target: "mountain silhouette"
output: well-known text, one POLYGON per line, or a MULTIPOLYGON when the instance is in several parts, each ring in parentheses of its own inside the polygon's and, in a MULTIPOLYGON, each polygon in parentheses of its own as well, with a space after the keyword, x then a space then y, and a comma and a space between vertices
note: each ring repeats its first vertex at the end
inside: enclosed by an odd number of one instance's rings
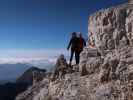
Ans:
MULTIPOLYGON (((32 85, 33 81, 33 74, 31 73, 36 72, 44 72, 45 74, 46 70, 45 69, 41 69, 34 67, 32 67, 28 69, 19 77, 18 78, 16 81, 17 82, 10 82, 0 85, 0 100, 15 100, 15 97, 20 93, 24 91, 30 86, 32 85)), ((20 65, 22 64, 18 64, 16 66, 20 65)))

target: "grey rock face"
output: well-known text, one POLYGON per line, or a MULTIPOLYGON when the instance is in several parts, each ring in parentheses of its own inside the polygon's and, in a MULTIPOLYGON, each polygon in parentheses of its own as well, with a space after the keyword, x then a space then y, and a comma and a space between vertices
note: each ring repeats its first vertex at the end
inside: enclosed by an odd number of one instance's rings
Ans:
MULTIPOLYGON (((59 80, 51 81, 50 78, 44 78, 44 80, 38 83, 31 87, 26 91, 18 96, 17 96, 16 100, 133 100, 133 47, 126 46, 126 47, 115 50, 112 50, 105 55, 104 58, 97 57, 93 57, 87 60, 86 60, 85 64, 87 73, 83 76, 81 76, 81 72, 75 72, 70 74, 66 74, 64 78, 59 80)), ((84 63, 82 62, 81 66, 84 63)))
MULTIPOLYGON (((41 89, 45 90, 45 93, 42 93, 46 95, 44 95, 45 97, 48 93, 47 89, 48 90, 47 88, 49 83, 49 79, 45 78, 44 80, 35 84, 31 87, 27 89, 28 90, 22 93, 18 96, 17 95, 16 100, 33 100, 33 97, 37 95, 41 90, 41 89)), ((36 98, 36 100, 37 100, 37 99, 36 98)), ((38 98, 38 100, 39 100, 39 99, 38 98)))
POLYGON ((102 52, 104 50, 110 50, 127 45, 127 44, 132 45, 133 41, 132 38, 133 30, 133 19, 132 15, 133 11, 132 7, 128 4, 124 4, 119 6, 110 8, 103 10, 101 10, 92 15, 90 15, 89 20, 89 27, 88 25, 89 37, 90 43, 88 44, 94 44, 92 45, 96 47, 102 52))
POLYGON ((81 53, 80 58, 79 70, 81 73, 81 75, 84 75, 93 73, 98 70, 98 69, 100 65, 103 61, 102 59, 98 54, 98 50, 96 49, 84 48, 84 51, 81 53))
POLYGON ((133 0, 128 0, 128 3, 133 4, 133 0))
POLYGON ((66 60, 64 56, 65 55, 60 55, 58 59, 57 60, 55 67, 55 69, 53 77, 54 79, 59 78, 63 78, 65 74, 66 74, 68 69, 68 65, 66 60))

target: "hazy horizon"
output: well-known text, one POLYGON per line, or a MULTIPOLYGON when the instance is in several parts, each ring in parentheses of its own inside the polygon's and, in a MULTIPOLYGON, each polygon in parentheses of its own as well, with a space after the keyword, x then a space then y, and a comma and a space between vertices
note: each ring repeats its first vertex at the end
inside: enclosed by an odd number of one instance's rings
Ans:
POLYGON ((69 55, 67 51, 68 50, 62 49, 51 49, 53 50, 49 49, 41 49, 37 50, 39 49, 31 50, 33 49, 25 50, 15 50, 12 49, 8 50, 0 50, 0 64, 7 63, 21 63, 26 62, 28 63, 29 61, 38 60, 47 60, 52 62, 52 61, 56 62, 54 61, 56 57, 57 58, 60 54, 64 54, 65 56, 69 55))

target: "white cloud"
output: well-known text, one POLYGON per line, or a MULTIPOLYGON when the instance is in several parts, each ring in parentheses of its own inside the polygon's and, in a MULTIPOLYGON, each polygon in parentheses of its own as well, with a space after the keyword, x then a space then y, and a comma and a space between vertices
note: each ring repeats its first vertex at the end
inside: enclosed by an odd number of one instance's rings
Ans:
POLYGON ((1 64, 6 63, 31 63, 35 62, 33 63, 37 62, 35 63, 40 62, 46 62, 55 63, 55 62, 57 58, 60 54, 64 54, 64 55, 68 56, 68 52, 66 50, 62 49, 43 49, 39 50, 0 50, 0 62, 1 64))

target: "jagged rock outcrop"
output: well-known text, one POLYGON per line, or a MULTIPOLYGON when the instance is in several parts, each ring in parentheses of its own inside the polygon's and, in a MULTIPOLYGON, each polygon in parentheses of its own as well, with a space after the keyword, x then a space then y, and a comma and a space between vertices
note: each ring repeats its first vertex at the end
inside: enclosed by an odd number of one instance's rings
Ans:
MULTIPOLYGON (((82 76, 80 72, 75 72, 70 74, 66 74, 64 79, 52 81, 50 77, 44 78, 43 81, 37 83, 26 91, 18 96, 15 100, 132 100, 133 98, 133 47, 126 46, 126 47, 118 49, 116 53, 116 49, 108 53, 103 57, 105 58, 98 57, 97 59, 94 55, 91 56, 93 60, 93 56, 94 56, 94 60, 90 61, 87 60, 86 67, 88 67, 87 71, 91 70, 86 75, 82 76)), ((88 59, 89 57, 90 55, 88 55, 88 59)))
POLYGON ((130 4, 133 4, 133 0, 128 0, 129 5, 130 4))
POLYGON ((89 46, 85 48, 84 49, 80 56, 79 72, 77 71, 72 72, 74 73, 66 73, 64 77, 60 80, 56 79, 58 80, 51 81, 51 78, 44 78, 44 80, 39 83, 36 84, 23 93, 19 95, 16 99, 17 100, 133 100, 133 44, 133 37, 132 39, 133 33, 133 10, 132 6, 133 0, 129 0, 130 2, 128 3, 102 10, 99 11, 94 14, 90 15, 89 20, 89 46))
MULTIPOLYGON (((97 12, 92 15, 90 15, 89 20, 89 25, 88 29, 89 33, 89 43, 90 45, 98 48, 101 52, 102 53, 104 53, 104 50, 110 50, 114 49, 118 47, 123 47, 123 46, 128 44, 132 46, 132 42, 133 24, 133 7, 131 3, 129 4, 127 3, 128 4, 123 4, 116 7, 109 8, 104 10, 103 9, 98 12, 97 12)), ((130 2, 133 1, 131 0, 130 0, 130 2)))
POLYGON ((57 60, 56 62, 55 69, 53 76, 54 81, 56 79, 64 78, 64 76, 67 72, 68 68, 68 65, 66 60, 63 54, 61 54, 57 60))

